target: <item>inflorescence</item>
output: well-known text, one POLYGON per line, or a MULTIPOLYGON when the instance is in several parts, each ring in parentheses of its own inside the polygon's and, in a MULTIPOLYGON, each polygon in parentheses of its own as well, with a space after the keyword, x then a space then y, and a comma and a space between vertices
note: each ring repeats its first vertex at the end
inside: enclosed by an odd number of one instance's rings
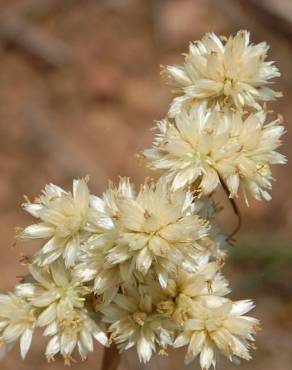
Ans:
POLYGON ((91 194, 88 188, 88 178, 74 180, 72 192, 68 192, 53 184, 46 185, 41 195, 32 202, 27 199, 22 208, 37 220, 19 232, 18 239, 23 241, 38 240, 40 247, 36 253, 25 260, 29 272, 11 293, 0 295, 0 340, 7 352, 19 339, 21 355, 24 359, 30 347, 34 331, 39 328, 48 339, 45 355, 50 362, 59 352, 68 365, 73 359, 73 351, 78 351, 83 361, 93 349, 94 339, 105 346, 116 345, 121 352, 135 346, 140 362, 148 362, 156 350, 164 354, 171 347, 186 347, 185 363, 189 363, 199 356, 201 368, 206 370, 215 365, 218 355, 222 354, 232 361, 251 358, 250 351, 254 346, 254 336, 259 326, 258 320, 246 315, 254 306, 251 300, 232 301, 228 296, 230 288, 221 271, 226 255, 227 237, 221 233, 216 223, 217 208, 211 197, 218 187, 223 186, 232 200, 242 194, 247 203, 249 195, 260 200, 269 200, 272 183, 271 165, 286 163, 285 157, 277 152, 284 130, 280 117, 270 122, 264 103, 281 95, 269 87, 271 79, 281 75, 272 62, 266 61, 268 46, 265 42, 255 45, 250 43, 248 31, 239 31, 234 37, 224 38, 211 33, 205 35, 201 41, 191 43, 183 66, 166 66, 163 71, 170 81, 174 95, 167 117, 157 123, 157 132, 151 148, 143 151, 148 167, 162 175, 157 181, 148 180, 137 190, 128 178, 121 178, 117 186, 111 185, 100 197, 91 194))

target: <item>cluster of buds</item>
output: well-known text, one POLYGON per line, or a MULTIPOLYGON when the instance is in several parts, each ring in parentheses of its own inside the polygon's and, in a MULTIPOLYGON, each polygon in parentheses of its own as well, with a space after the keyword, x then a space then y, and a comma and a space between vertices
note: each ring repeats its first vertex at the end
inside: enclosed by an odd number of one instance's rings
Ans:
POLYGON ((285 157, 277 152, 284 129, 279 118, 266 124, 267 114, 261 103, 274 99, 280 94, 268 87, 270 80, 280 74, 272 62, 266 62, 267 43, 250 44, 248 31, 240 31, 233 37, 219 38, 214 34, 206 34, 202 40, 191 44, 183 66, 167 66, 163 72, 170 80, 175 95, 166 118, 157 123, 158 132, 150 149, 144 150, 143 155, 151 169, 162 174, 158 181, 148 180, 137 190, 128 178, 121 178, 116 186, 112 184, 100 197, 90 193, 87 178, 73 181, 72 193, 52 184, 47 185, 40 196, 32 202, 27 198, 23 208, 37 221, 19 232, 18 239, 25 241, 38 240, 40 247, 35 254, 27 258, 28 275, 8 294, 0 294, 0 339, 7 352, 19 339, 21 355, 24 359, 30 347, 34 331, 40 329, 48 339, 45 355, 51 361, 60 353, 68 365, 73 359, 74 352, 78 352, 83 361, 93 349, 94 339, 105 346, 114 345, 121 352, 135 346, 140 362, 148 362, 155 351, 165 353, 170 348, 187 346, 185 360, 187 364, 199 356, 201 368, 206 370, 215 365, 218 354, 222 354, 232 361, 251 358, 250 351, 254 346, 254 336, 259 326, 258 320, 246 315, 255 305, 249 300, 232 301, 229 297, 230 288, 221 271, 226 254, 227 237, 220 233, 216 220, 217 209, 212 199, 213 192, 221 185, 232 199, 242 194, 247 202, 249 194, 257 199, 269 200, 272 178, 270 165, 285 162, 285 157))

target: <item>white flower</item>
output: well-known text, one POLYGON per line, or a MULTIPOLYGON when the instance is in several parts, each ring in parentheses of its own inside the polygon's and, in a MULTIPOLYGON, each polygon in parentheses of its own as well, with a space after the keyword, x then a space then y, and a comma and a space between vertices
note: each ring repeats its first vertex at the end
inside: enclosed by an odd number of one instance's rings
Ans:
POLYGON ((209 369, 212 364, 215 368, 216 360, 215 353, 218 349, 224 355, 232 361, 236 358, 250 359, 249 349, 251 346, 249 342, 254 341, 253 335, 256 331, 258 326, 258 321, 254 318, 243 315, 254 307, 251 301, 240 301, 234 302, 228 301, 217 305, 204 305, 195 303, 192 308, 192 317, 185 322, 182 333, 178 335, 174 343, 174 347, 180 347, 188 344, 188 351, 186 357, 186 363, 191 362, 196 356, 200 354, 200 364, 202 369, 209 369))
POLYGON ((35 281, 21 284, 16 287, 16 294, 29 300, 32 305, 38 309, 38 316, 36 322, 36 326, 41 327, 45 327, 44 336, 53 336, 47 345, 46 354, 48 360, 52 360, 56 353, 60 352, 64 358, 66 363, 70 362, 73 350, 77 345, 81 357, 84 361, 89 351, 93 351, 93 345, 92 336, 102 344, 107 346, 107 337, 94 320, 95 312, 91 318, 85 306, 86 296, 91 293, 90 289, 86 287, 72 275, 70 271, 65 269, 65 265, 59 260, 52 263, 48 270, 34 265, 29 266, 32 277, 35 281))
POLYGON ((79 252, 80 244, 86 234, 84 230, 86 225, 89 206, 89 193, 86 181, 82 180, 74 180, 73 185, 73 194, 66 192, 55 185, 51 184, 47 185, 39 199, 34 203, 27 203, 23 205, 24 209, 33 216, 40 220, 40 222, 27 227, 23 231, 19 237, 24 240, 37 239, 45 240, 45 243, 39 252, 35 255, 35 261, 42 266, 50 264, 61 256, 64 258, 66 266, 69 267, 74 265, 79 252))
POLYGON ((108 342, 107 337, 92 318, 86 309, 76 309, 72 310, 69 309, 58 312, 58 316, 45 330, 44 335, 52 336, 46 347, 46 356, 49 361, 53 360, 55 355, 60 352, 64 358, 65 364, 69 365, 73 360, 71 356, 73 351, 77 347, 82 360, 86 359, 89 352, 93 352, 93 338, 105 346, 108 346, 108 342))
MULTIPOLYGON (((16 294, 20 296, 25 297, 36 307, 48 309, 50 313, 50 318, 55 317, 59 308, 63 305, 72 308, 82 308, 84 305, 86 295, 90 293, 90 289, 82 285, 82 282, 72 276, 71 270, 66 270, 64 263, 60 260, 51 263, 49 269, 39 267, 35 265, 29 265, 28 267, 31 274, 31 278, 32 282, 28 282, 20 284, 16 287, 16 294)), ((46 322, 46 309, 38 318, 38 324, 46 322)))
POLYGON ((10 347, 19 339, 20 341, 20 350, 22 359, 24 359, 30 347, 35 326, 36 320, 36 309, 23 297, 17 296, 13 293, 9 293, 8 295, 0 294, 0 343, 4 343, 5 346, 10 347))
POLYGON ((266 42, 255 45, 250 43, 250 34, 246 31, 239 31, 235 36, 231 36, 224 42, 213 33, 207 33, 201 40, 190 44, 189 53, 185 55, 185 62, 183 66, 167 66, 164 71, 170 80, 173 89, 173 93, 177 96, 173 101, 169 112, 172 117, 183 110, 184 107, 188 108, 195 102, 205 100, 211 105, 218 103, 241 110, 246 107, 251 107, 257 109, 262 109, 257 101, 270 101, 281 95, 267 86, 270 80, 281 75, 278 70, 273 64, 273 62, 266 61, 267 53, 269 47, 266 42))
POLYGON ((189 319, 194 302, 200 302, 206 298, 209 302, 214 296, 215 301, 218 297, 222 297, 230 292, 227 282, 219 272, 219 264, 215 262, 212 262, 202 266, 201 265, 195 273, 188 273, 181 270, 178 273, 175 279, 169 280, 168 285, 163 291, 165 297, 157 305, 158 312, 167 314, 179 325, 183 325, 185 321, 189 319))
POLYGON ((120 264, 129 260, 131 261, 130 268, 138 271, 146 275, 152 265, 159 278, 160 284, 166 286, 168 275, 175 273, 177 266, 185 261, 189 266, 195 258, 195 245, 201 241, 207 234, 209 226, 207 222, 192 212, 192 204, 193 198, 191 194, 183 190, 172 192, 164 181, 161 181, 156 184, 152 183, 147 183, 142 186, 138 194, 133 197, 121 197, 117 199, 119 226, 118 238, 115 242, 116 246, 108 251, 108 262, 112 264, 120 264))
POLYGON ((275 150, 281 145, 280 138, 284 131, 284 127, 280 125, 280 118, 265 125, 266 113, 262 111, 250 114, 246 117, 240 113, 213 111, 208 110, 205 104, 198 104, 192 108, 189 114, 185 111, 175 117, 174 121, 165 120, 158 123, 159 132, 151 149, 144 150, 144 155, 149 161, 149 165, 153 170, 161 172, 167 181, 171 182, 173 191, 189 185, 197 186, 202 194, 209 194, 216 189, 222 179, 228 188, 231 197, 237 196, 240 189, 245 193, 249 193, 257 199, 271 199, 267 191, 271 189, 271 174, 270 165, 286 163, 286 158, 275 150))
POLYGON ((111 338, 117 345, 119 350, 123 351, 135 346, 140 360, 145 363, 149 361, 156 348, 156 342, 163 348, 171 343, 171 334, 163 328, 163 321, 160 314, 155 313, 152 298, 148 293, 133 286, 128 286, 124 293, 116 296, 112 304, 106 305, 101 309, 104 315, 103 319, 106 323, 110 324, 109 329, 111 333, 111 338))

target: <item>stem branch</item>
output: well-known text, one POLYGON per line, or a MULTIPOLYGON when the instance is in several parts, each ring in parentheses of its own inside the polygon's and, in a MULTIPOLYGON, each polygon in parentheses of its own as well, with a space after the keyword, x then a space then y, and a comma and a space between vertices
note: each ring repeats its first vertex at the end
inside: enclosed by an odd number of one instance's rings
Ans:
POLYGON ((232 241, 234 236, 238 233, 240 229, 242 224, 242 220, 239 208, 236 202, 233 198, 230 198, 230 193, 223 179, 219 176, 220 182, 225 193, 231 205, 234 212, 237 217, 237 224, 233 231, 229 234, 228 239, 230 241, 232 241))

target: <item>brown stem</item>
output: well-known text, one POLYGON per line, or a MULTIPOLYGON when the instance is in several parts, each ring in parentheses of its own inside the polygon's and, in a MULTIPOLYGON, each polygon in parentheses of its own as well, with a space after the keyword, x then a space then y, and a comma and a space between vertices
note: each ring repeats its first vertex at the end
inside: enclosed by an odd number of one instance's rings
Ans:
POLYGON ((231 205, 233 210, 237 217, 237 224, 233 231, 229 234, 228 239, 229 243, 233 241, 233 237, 238 233, 240 229, 242 224, 242 220, 239 208, 236 202, 233 198, 230 198, 230 193, 223 179, 219 176, 220 182, 225 193, 231 205))
POLYGON ((119 365, 120 359, 120 355, 117 349, 115 344, 111 344, 111 346, 109 347, 105 347, 103 356, 101 370, 117 370, 119 365))

